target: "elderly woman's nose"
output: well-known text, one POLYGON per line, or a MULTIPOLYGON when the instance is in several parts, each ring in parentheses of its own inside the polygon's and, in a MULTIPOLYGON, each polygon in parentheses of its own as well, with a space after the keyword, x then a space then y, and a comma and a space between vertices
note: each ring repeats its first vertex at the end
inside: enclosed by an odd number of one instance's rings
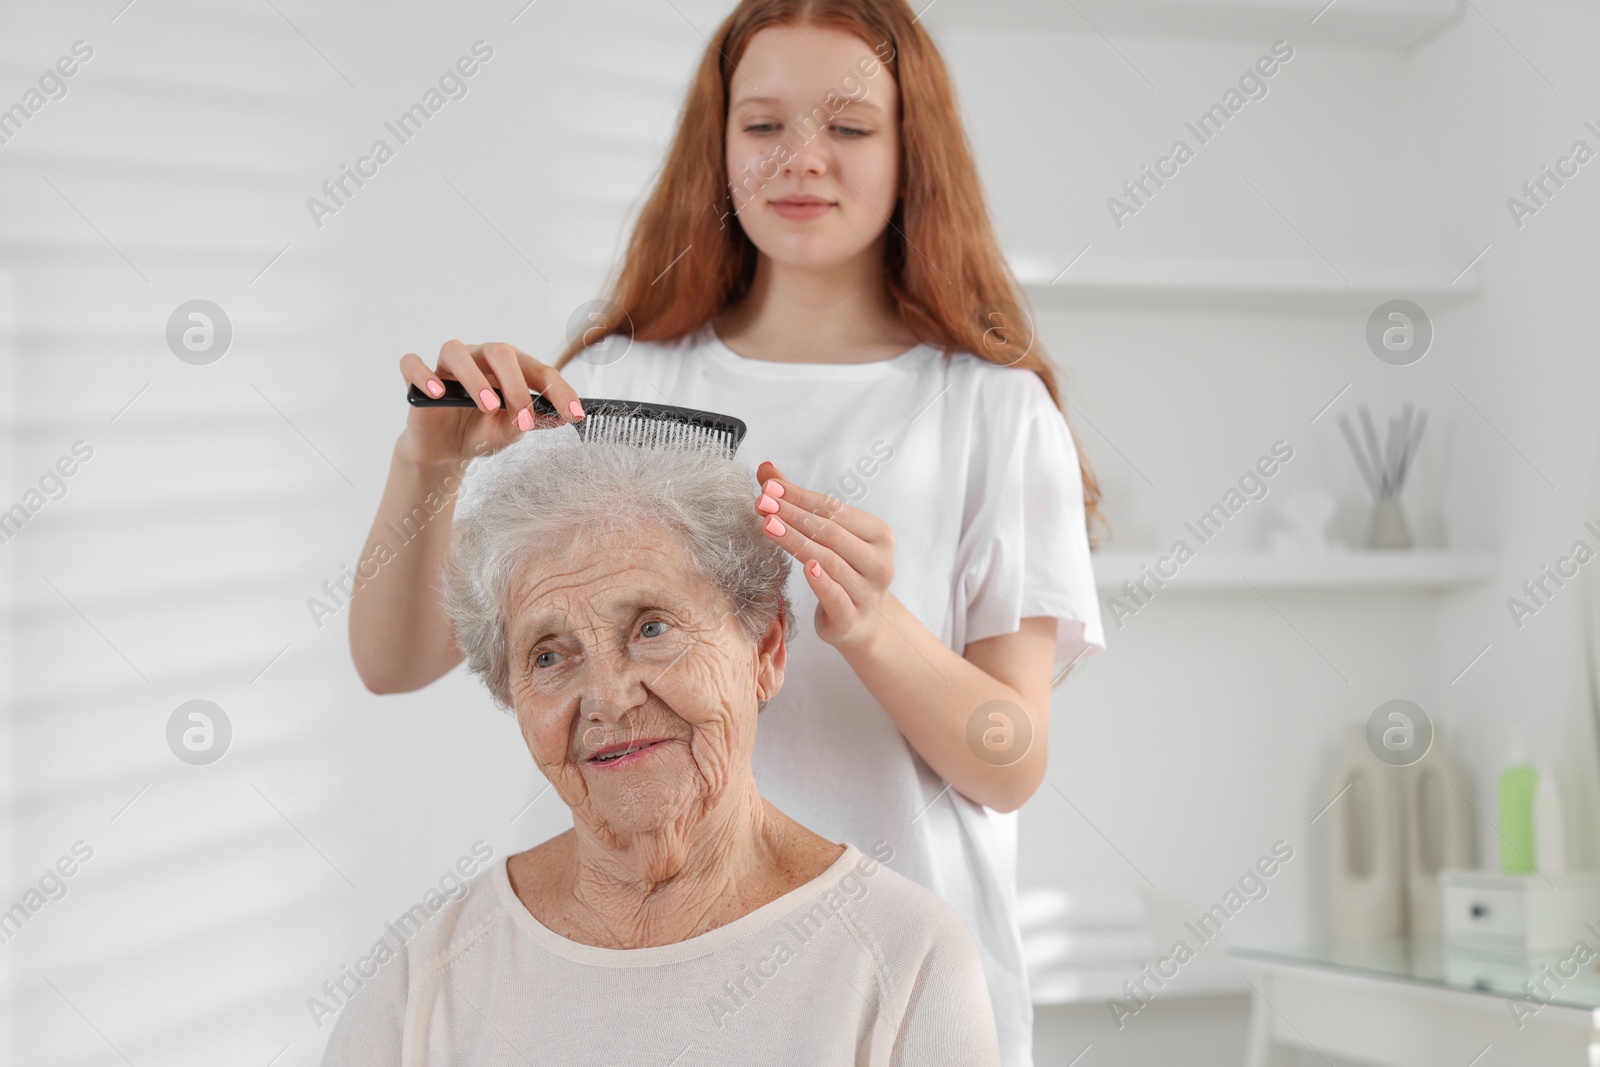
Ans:
POLYGON ((581 681, 580 714, 584 719, 608 721, 619 717, 648 700, 646 664, 602 659, 590 659, 586 664, 581 681))

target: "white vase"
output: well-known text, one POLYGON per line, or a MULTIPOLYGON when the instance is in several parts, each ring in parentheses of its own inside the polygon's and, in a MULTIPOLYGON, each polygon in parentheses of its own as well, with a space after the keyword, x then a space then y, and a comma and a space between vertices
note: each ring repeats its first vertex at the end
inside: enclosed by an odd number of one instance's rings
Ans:
POLYGON ((1377 499, 1374 505, 1368 539, 1368 547, 1376 549, 1405 549, 1413 546, 1400 499, 1396 496, 1385 496, 1377 499))
POLYGON ((1408 937, 1438 937, 1442 935, 1442 900, 1437 872, 1444 868, 1470 869, 1477 867, 1477 816, 1468 799, 1473 794, 1470 778, 1459 758, 1444 744, 1440 726, 1435 724, 1432 744, 1424 759, 1406 769, 1403 786, 1405 815, 1405 888, 1408 937))
POLYGON ((1369 749, 1364 725, 1348 728, 1344 749, 1329 776, 1326 796, 1338 798, 1322 817, 1327 848, 1330 933, 1336 942, 1402 937, 1405 930, 1401 842, 1403 826, 1399 781, 1402 771, 1379 760, 1369 749))

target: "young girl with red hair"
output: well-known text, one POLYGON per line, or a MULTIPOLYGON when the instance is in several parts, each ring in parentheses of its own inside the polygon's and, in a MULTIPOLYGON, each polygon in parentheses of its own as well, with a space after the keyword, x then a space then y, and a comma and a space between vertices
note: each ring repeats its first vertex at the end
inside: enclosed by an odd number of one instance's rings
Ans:
MULTIPOLYGON (((734 414, 750 428, 739 454, 757 459, 765 530, 801 564, 790 579, 801 626, 780 695, 762 715, 754 762, 764 798, 814 832, 892 857, 889 866, 941 895, 965 919, 982 955, 1005 1067, 1031 1065, 1031 1007, 1015 911, 1016 811, 1045 780, 1052 677, 1104 643, 1089 555, 1088 519, 1097 516, 1098 487, 1069 430, 1053 367, 1028 328, 1023 298, 999 251, 943 61, 904 0, 744 0, 714 33, 693 80, 662 172, 591 327, 548 365, 506 343, 443 345, 436 368, 410 353, 400 361, 405 380, 437 396, 440 378, 457 378, 478 401, 478 409, 412 408, 367 547, 433 492, 447 499, 467 458, 511 445, 526 431, 581 420, 580 395, 646 401, 734 414), (532 413, 534 390, 555 403, 561 419, 532 413)), ((431 521, 360 590, 351 607, 351 648, 363 681, 378 693, 417 689, 462 660, 435 593, 451 523, 431 521)))

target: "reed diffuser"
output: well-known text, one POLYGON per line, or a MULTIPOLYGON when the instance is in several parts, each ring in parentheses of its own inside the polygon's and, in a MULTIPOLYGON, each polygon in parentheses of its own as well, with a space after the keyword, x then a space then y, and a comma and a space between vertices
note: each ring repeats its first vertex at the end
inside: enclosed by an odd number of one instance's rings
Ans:
POLYGON ((1402 549, 1411 547, 1412 543, 1399 496, 1422 436, 1427 420, 1427 413, 1416 413, 1412 404, 1406 403, 1401 414, 1389 420, 1387 439, 1381 449, 1370 410, 1363 404, 1359 409, 1365 447, 1345 414, 1338 415, 1340 427, 1364 479, 1375 499, 1367 547, 1381 549, 1402 549))

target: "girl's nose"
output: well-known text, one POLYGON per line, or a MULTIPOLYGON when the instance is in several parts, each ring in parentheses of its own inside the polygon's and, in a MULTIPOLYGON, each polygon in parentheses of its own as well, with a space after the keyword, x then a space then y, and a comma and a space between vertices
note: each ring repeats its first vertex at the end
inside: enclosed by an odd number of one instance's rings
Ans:
POLYGON ((783 165, 782 174, 786 177, 804 177, 821 175, 827 172, 826 156, 811 143, 802 142, 783 165))

